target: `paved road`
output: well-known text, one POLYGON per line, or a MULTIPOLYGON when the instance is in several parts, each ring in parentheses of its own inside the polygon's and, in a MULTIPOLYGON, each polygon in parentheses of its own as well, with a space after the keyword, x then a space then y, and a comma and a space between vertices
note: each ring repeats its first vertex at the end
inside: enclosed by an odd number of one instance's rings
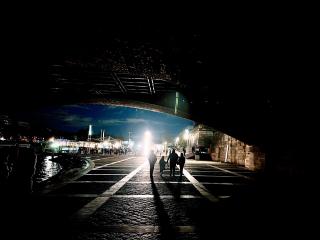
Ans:
MULTIPOLYGON (((255 173, 241 167, 236 167, 231 165, 206 161, 187 160, 183 176, 179 178, 178 167, 175 177, 170 177, 167 169, 163 177, 159 177, 159 166, 158 161, 154 171, 154 182, 150 181, 148 163, 143 157, 129 156, 120 157, 94 157, 95 168, 83 176, 65 185, 42 196, 33 197, 31 201, 29 211, 21 218, 12 224, 16 226, 32 220, 34 224, 31 228, 31 236, 43 238, 78 239, 206 239, 213 234, 221 233, 226 236, 237 233, 238 236, 253 229, 265 229, 256 221, 263 213, 262 204, 256 190, 255 173)), ((21 208, 27 208, 22 203, 21 208)))

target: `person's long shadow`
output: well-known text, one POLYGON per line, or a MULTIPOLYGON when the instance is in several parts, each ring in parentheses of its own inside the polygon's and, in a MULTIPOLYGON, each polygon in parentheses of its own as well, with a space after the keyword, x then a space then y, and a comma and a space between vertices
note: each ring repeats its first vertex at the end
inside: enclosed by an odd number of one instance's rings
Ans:
POLYGON ((180 174, 180 172, 177 173, 177 169, 176 167, 175 171, 178 176, 170 177, 168 178, 162 177, 164 180, 166 184, 166 186, 170 191, 174 197, 175 200, 180 200, 181 190, 181 185, 182 177, 179 176, 180 174), (168 181, 173 180, 174 182, 178 181, 178 183, 177 184, 173 184, 168 181))
POLYGON ((162 178, 165 180, 166 186, 169 189, 175 200, 180 200, 181 198, 180 199, 181 193, 181 178, 179 177, 173 177, 172 181, 177 181, 178 179, 178 183, 174 183, 174 184, 169 182, 168 180, 171 180, 171 176, 170 179, 168 179, 162 178))
POLYGON ((161 200, 160 195, 156 186, 152 178, 151 181, 151 185, 154 198, 153 198, 155 203, 156 209, 158 215, 160 227, 159 231, 160 233, 160 239, 176 239, 176 233, 174 228, 175 227, 170 224, 170 219, 162 201, 161 200))

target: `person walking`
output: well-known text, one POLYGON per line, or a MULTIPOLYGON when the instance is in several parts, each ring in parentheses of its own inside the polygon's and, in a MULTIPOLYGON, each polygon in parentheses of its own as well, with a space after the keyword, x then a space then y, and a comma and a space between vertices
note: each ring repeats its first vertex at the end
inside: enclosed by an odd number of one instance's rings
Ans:
POLYGON ((156 154, 155 156, 153 149, 152 151, 151 149, 149 156, 148 155, 148 159, 150 166, 150 178, 153 179, 153 176, 154 166, 157 160, 156 154))
POLYGON ((160 168, 160 176, 162 176, 165 169, 166 161, 165 163, 164 156, 162 156, 159 162, 160 168))
POLYGON ((175 168, 178 160, 178 156, 176 152, 175 154, 175 149, 173 149, 169 156, 167 160, 167 164, 170 159, 170 177, 171 175, 175 176, 175 168))
POLYGON ((183 153, 181 153, 179 159, 178 158, 178 163, 180 166, 180 177, 182 177, 184 165, 185 165, 185 155, 184 157, 183 153))

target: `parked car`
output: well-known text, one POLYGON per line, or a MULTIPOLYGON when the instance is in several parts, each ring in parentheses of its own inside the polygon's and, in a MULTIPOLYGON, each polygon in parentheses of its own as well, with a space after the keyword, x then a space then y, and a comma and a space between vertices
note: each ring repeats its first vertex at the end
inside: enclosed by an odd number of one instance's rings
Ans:
POLYGON ((211 157, 211 155, 209 153, 209 148, 204 147, 200 146, 202 147, 197 147, 195 150, 195 159, 198 160, 212 160, 211 157))

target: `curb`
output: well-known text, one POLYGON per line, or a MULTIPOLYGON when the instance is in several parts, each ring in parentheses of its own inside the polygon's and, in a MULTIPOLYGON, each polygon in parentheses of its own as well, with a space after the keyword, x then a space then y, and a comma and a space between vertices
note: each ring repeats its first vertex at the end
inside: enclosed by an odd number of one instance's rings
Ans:
POLYGON ((50 193, 52 191, 62 187, 75 180, 81 177, 93 169, 95 165, 94 162, 85 158, 81 159, 86 162, 85 166, 80 168, 74 168, 67 170, 63 170, 56 175, 49 179, 43 182, 44 186, 40 189, 35 191, 34 195, 42 195, 50 193))

